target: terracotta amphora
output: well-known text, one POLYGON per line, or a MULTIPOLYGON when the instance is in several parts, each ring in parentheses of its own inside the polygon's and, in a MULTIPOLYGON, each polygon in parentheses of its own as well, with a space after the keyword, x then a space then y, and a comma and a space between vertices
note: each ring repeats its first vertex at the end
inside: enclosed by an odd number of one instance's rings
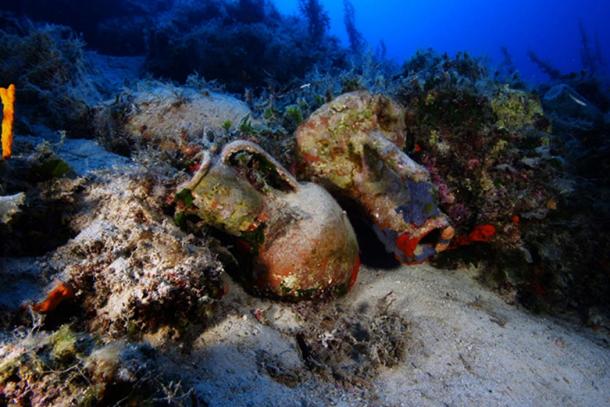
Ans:
POLYGON ((205 152, 201 168, 191 181, 182 186, 177 196, 188 199, 190 206, 189 212, 195 214, 209 225, 238 239, 240 246, 250 254, 253 262, 251 281, 257 290, 265 294, 290 299, 312 298, 330 294, 347 292, 355 282, 360 264, 358 246, 354 232, 345 213, 330 194, 324 188, 312 183, 300 183, 280 164, 259 146, 248 141, 235 141, 225 146, 221 153, 214 157, 205 152))

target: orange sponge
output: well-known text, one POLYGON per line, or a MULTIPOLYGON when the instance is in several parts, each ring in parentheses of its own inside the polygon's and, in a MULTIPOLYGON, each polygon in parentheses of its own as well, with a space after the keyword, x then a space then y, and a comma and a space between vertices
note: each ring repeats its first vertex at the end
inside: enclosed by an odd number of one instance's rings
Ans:
POLYGON ((2 159, 8 159, 11 155, 11 149, 13 138, 14 107, 15 101, 15 85, 11 84, 8 88, 0 88, 0 97, 3 107, 2 133, 1 137, 2 145, 2 159))
POLYGON ((46 298, 42 301, 31 306, 32 310, 38 313, 46 314, 54 310, 61 302, 74 296, 74 292, 71 286, 63 282, 59 282, 48 294, 46 298))
POLYGON ((451 244, 451 248, 457 248, 457 247, 469 245, 476 242, 487 243, 492 241, 497 232, 496 227, 490 224, 483 224, 481 225, 477 225, 468 235, 464 236, 459 236, 454 239, 451 244))

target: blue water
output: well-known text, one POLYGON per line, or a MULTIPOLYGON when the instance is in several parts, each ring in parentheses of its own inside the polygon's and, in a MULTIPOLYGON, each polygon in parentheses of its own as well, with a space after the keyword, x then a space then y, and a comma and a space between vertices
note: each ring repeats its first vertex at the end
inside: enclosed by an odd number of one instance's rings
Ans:
MULTIPOLYGON (((500 46, 507 46, 515 63, 525 80, 537 81, 546 79, 527 57, 527 52, 530 48, 564 72, 578 71, 581 67, 579 19, 583 22, 592 40, 596 34, 604 50, 610 51, 610 0, 524 0, 502 1, 470 0, 352 0, 356 10, 356 22, 368 43, 374 47, 382 39, 388 48, 388 56, 400 62, 411 56, 418 49, 431 47, 441 52, 469 51, 475 55, 488 57, 491 63, 501 61, 500 46)), ((347 38, 343 25, 343 1, 321 0, 331 19, 331 32, 346 42, 347 38)), ((275 0, 280 12, 295 13, 298 9, 298 0, 275 0)))

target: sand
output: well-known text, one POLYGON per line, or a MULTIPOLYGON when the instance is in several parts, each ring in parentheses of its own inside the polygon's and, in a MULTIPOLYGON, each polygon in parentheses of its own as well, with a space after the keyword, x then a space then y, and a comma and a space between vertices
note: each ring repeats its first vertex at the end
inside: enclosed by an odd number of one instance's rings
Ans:
POLYGON ((405 357, 396 367, 379 369, 372 377, 356 385, 325 379, 305 368, 294 334, 307 324, 294 313, 294 306, 249 297, 235 284, 230 283, 231 292, 224 302, 225 318, 198 338, 191 353, 186 357, 174 355, 173 362, 188 367, 189 374, 198 383, 194 389, 214 406, 282 406, 336 405, 345 406, 372 405, 384 406, 463 405, 542 406, 610 406, 610 357, 608 336, 571 323, 529 313, 506 302, 474 281, 467 271, 442 271, 426 265, 389 270, 364 269, 355 290, 337 302, 348 310, 372 304, 385 297, 391 311, 395 311, 407 321, 405 357), (262 310, 263 324, 256 317, 256 310, 262 310), (275 369, 269 369, 270 361, 276 361, 275 369))

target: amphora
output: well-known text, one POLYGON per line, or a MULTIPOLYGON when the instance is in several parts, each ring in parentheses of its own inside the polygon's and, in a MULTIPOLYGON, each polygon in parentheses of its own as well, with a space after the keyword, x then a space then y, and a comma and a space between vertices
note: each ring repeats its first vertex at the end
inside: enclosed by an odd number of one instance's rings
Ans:
POLYGON ((248 141, 236 141, 229 144, 215 158, 206 152, 200 169, 191 181, 183 185, 177 196, 189 204, 188 213, 195 214, 209 225, 238 239, 239 246, 250 254, 253 262, 252 274, 248 280, 262 293, 284 298, 297 299, 347 292, 355 282, 360 264, 357 240, 346 214, 325 189, 312 183, 300 183, 280 164, 259 146, 248 141))
POLYGON ((297 131, 297 154, 299 171, 305 178, 323 185, 334 194, 356 203, 390 253, 403 263, 419 263, 434 255, 447 249, 454 232, 446 216, 438 208, 435 188, 426 169, 412 160, 403 150, 406 142, 404 113, 401 107, 386 97, 365 92, 356 92, 343 95, 318 109, 297 131))

